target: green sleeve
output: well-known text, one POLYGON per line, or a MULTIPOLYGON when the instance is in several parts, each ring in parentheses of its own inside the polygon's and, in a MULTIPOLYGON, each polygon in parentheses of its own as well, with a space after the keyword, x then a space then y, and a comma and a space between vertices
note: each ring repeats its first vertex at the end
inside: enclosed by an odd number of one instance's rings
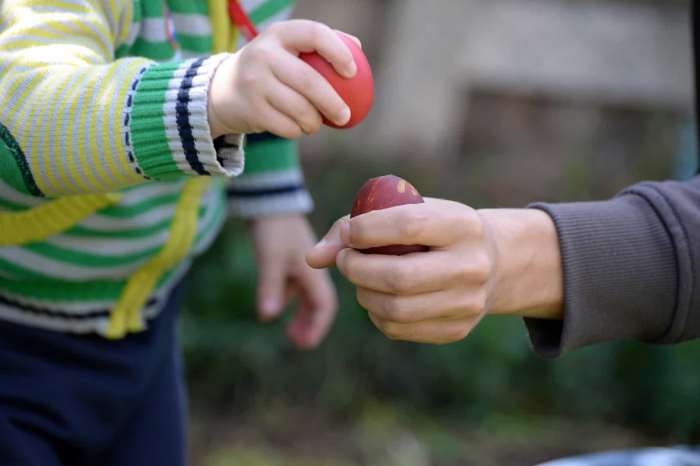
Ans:
POLYGON ((299 162, 298 142, 281 138, 268 134, 250 135, 246 147, 246 164, 243 174, 231 181, 227 191, 231 214, 243 217, 252 217, 298 213, 305 213, 311 210, 313 206, 311 198, 305 187, 303 175, 299 162))

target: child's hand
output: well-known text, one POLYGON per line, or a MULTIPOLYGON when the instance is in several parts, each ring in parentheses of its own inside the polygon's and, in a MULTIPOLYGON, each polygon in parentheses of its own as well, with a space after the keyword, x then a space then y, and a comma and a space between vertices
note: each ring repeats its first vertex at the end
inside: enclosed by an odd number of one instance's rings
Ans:
POLYGON ((322 123, 322 115, 339 125, 344 125, 351 117, 350 110, 338 94, 322 76, 298 57, 299 53, 316 51, 332 64, 338 73, 349 78, 353 77, 357 70, 352 54, 334 30, 323 24, 305 20, 294 20, 274 24, 240 51, 224 61, 217 70, 212 81, 209 100, 209 120, 213 138, 228 133, 239 134, 243 133, 268 132, 287 138, 295 138, 318 131, 322 123))
POLYGON ((329 267, 335 262, 345 277, 357 286, 357 297, 360 304, 369 311, 369 317, 384 334, 393 339, 439 344, 457 341, 466 337, 486 313, 510 313, 536 317, 556 318, 560 316, 562 299, 561 268, 557 236, 552 221, 545 213, 535 210, 507 210, 477 211, 456 202, 426 198, 426 203, 396 207, 339 220, 327 235, 306 257, 312 267, 329 267), (430 246, 430 251, 398 256, 366 254, 355 250, 394 244, 430 246))
POLYGON ((305 253, 314 245, 315 237, 306 219, 300 215, 256 219, 251 223, 258 265, 258 314, 261 319, 267 321, 278 318, 290 300, 296 296, 299 300, 298 310, 288 329, 289 338, 300 349, 312 349, 319 345, 327 334, 335 317, 337 306, 337 299, 334 287, 327 271, 315 270, 308 266, 304 259, 305 253))

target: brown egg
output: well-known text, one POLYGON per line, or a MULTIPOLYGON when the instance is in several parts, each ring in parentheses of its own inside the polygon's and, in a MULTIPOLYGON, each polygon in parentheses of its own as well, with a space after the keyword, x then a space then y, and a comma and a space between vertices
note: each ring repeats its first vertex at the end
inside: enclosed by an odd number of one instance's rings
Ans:
MULTIPOLYGON (((387 175, 370 179, 364 184, 357 194, 351 212, 351 218, 373 211, 381 210, 402 205, 424 203, 423 198, 410 183, 394 175, 387 175)), ((401 255, 429 250, 426 246, 416 245, 392 245, 362 250, 362 252, 372 254, 401 255)))

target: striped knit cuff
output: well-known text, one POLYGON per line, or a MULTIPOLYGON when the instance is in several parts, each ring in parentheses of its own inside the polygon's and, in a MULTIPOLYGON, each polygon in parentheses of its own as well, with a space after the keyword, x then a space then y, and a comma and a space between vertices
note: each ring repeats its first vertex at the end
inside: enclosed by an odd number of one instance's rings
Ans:
POLYGON ((147 178, 160 179, 171 179, 184 175, 225 176, 236 176, 242 172, 244 159, 241 139, 236 144, 229 138, 226 150, 217 151, 211 136, 207 109, 209 88, 212 76, 221 62, 226 58, 226 53, 214 56, 178 62, 153 65, 145 70, 133 83, 132 92, 127 98, 127 109, 124 117, 125 131, 125 142, 130 161, 137 172, 147 178))
POLYGON ((237 216, 247 218, 299 213, 307 213, 313 209, 313 202, 304 185, 303 176, 299 168, 289 170, 256 174, 240 177, 233 181, 227 190, 229 201, 229 214, 237 216))

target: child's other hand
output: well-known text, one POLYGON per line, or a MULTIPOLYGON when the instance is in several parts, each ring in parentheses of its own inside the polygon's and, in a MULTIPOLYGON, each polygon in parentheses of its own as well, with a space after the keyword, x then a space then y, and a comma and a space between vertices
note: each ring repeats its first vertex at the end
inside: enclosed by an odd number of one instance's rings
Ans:
POLYGON ((338 73, 351 79, 356 73, 356 65, 349 49, 335 31, 323 24, 306 20, 293 20, 275 24, 242 49, 221 64, 213 78, 209 98, 209 119, 213 138, 228 133, 238 134, 242 133, 269 132, 285 138, 297 138, 305 134, 315 133, 320 129, 323 116, 341 126, 348 122, 351 116, 349 108, 328 82, 310 66, 297 56, 303 52, 317 52, 332 64, 338 73))
POLYGON ((292 298, 298 298, 298 309, 288 328, 289 339, 300 349, 312 349, 318 346, 326 336, 334 320, 337 309, 337 299, 334 286, 327 271, 311 269, 305 261, 305 253, 314 245, 315 237, 306 219, 301 215, 259 218, 252 222, 252 230, 258 266, 258 281, 257 290, 258 314, 261 320, 268 321, 278 318, 292 298))

